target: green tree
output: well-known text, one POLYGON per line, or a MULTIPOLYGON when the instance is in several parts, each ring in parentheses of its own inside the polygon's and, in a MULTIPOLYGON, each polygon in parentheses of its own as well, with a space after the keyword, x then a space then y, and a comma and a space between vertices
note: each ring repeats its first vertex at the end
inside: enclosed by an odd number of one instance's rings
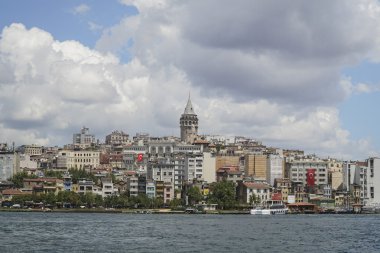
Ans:
POLYGON ((32 195, 17 195, 12 197, 12 203, 14 203, 22 205, 27 201, 31 201, 33 200, 32 195))
POLYGON ((261 201, 260 197, 256 195, 253 193, 252 194, 249 199, 249 201, 250 205, 257 204, 261 202, 261 201))
POLYGON ((86 205, 88 207, 92 207, 95 203, 95 194, 94 194, 90 192, 86 192, 85 194, 80 195, 80 201, 82 205, 86 205))
POLYGON ((193 206, 203 199, 202 193, 201 193, 199 188, 195 186, 193 186, 188 189, 187 193, 189 205, 193 206))
POLYGON ((169 204, 170 208, 174 210, 179 208, 182 204, 182 200, 180 199, 175 199, 177 198, 173 199, 172 199, 169 204))
POLYGON ((235 207, 237 203, 236 200, 236 190, 235 185, 233 182, 224 180, 225 181, 218 182, 211 185, 211 194, 209 200, 210 203, 214 203, 218 204, 218 208, 225 209, 231 209, 235 207))
POLYGON ((160 208, 164 205, 164 201, 163 198, 159 197, 161 198, 153 198, 151 204, 152 202, 151 208, 160 208))
POLYGON ((57 196, 52 192, 47 193, 49 194, 44 194, 40 197, 42 197, 42 202, 44 202, 46 204, 54 205, 57 201, 57 196))
POLYGON ((44 176, 47 177, 52 177, 62 179, 63 177, 62 173, 61 171, 47 170, 44 172, 44 176))
POLYGON ((71 191, 60 191, 57 195, 57 199, 56 197, 57 202, 68 203, 69 203, 74 207, 76 207, 80 205, 81 200, 79 194, 76 193, 71 191))
POLYGON ((102 196, 97 194, 95 197, 95 204, 98 208, 99 207, 104 205, 103 197, 102 196))
POLYGON ((145 194, 139 194, 137 198, 138 200, 138 206, 144 208, 150 208, 152 204, 152 199, 151 199, 145 194))
POLYGON ((72 168, 68 170, 72 178, 72 180, 74 184, 78 183, 78 180, 81 179, 90 179, 94 181, 96 185, 97 183, 98 185, 98 178, 92 173, 88 172, 84 169, 78 169, 72 168))
POLYGON ((19 172, 15 174, 14 174, 12 178, 9 179, 14 185, 17 188, 22 188, 23 186, 23 180, 26 179, 33 178, 37 178, 37 176, 35 175, 29 175, 25 172, 19 172))

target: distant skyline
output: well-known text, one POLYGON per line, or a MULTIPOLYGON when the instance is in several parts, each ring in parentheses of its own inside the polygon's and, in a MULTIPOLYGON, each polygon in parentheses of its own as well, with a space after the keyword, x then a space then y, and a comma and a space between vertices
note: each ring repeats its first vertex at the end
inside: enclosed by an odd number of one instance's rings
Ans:
POLYGON ((287 0, 248 1, 204 0, 182 1, 157 0, 83 1, 5 0, 0 2, 0 142, 21 144, 63 145, 71 142, 73 134, 85 126, 100 139, 114 130, 122 130, 132 136, 137 132, 147 132, 154 136, 180 135, 179 119, 185 108, 190 90, 194 109, 199 117, 199 134, 242 135, 256 139, 269 146, 300 149, 310 153, 342 159, 364 159, 370 156, 380 156, 380 118, 377 113, 380 103, 380 3, 376 0, 299 1, 287 0))

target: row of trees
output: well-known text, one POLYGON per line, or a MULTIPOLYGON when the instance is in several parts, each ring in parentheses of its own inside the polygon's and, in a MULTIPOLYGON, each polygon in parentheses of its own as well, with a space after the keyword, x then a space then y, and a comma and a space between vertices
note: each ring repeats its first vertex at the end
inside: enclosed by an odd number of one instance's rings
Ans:
MULTIPOLYGON (((90 179, 96 184, 100 183, 99 182, 99 178, 94 175, 93 173, 89 172, 88 172, 84 169, 72 169, 74 168, 67 170, 70 175, 73 183, 77 183, 79 179, 90 179)), ((13 182, 13 183, 16 188, 22 188, 23 186, 23 179, 28 179, 37 178, 37 176, 35 175, 28 175, 27 172, 19 172, 15 174, 14 174, 12 178, 9 178, 9 181, 13 182)), ((44 171, 44 177, 52 177, 60 179, 63 179, 63 172, 61 171, 48 170, 44 171)), ((114 176, 111 172, 108 176, 110 176, 114 182, 116 181, 114 176)))
POLYGON ((44 206, 49 206, 58 208, 62 207, 71 208, 78 208, 82 206, 89 208, 95 207, 116 208, 159 208, 163 206, 163 202, 162 198, 155 198, 151 199, 144 194, 138 196, 134 196, 128 197, 127 194, 116 195, 103 198, 99 195, 91 193, 82 194, 78 194, 74 192, 63 191, 55 195, 54 193, 42 194, 21 195, 12 197, 12 204, 19 204, 22 206, 33 206, 37 204, 41 204, 44 206))
MULTIPOLYGON (((42 204, 58 207, 75 207, 85 206, 89 208, 94 207, 119 208, 158 208, 166 206, 175 209, 181 208, 187 203, 182 199, 173 199, 168 205, 164 205, 163 198, 149 198, 146 194, 141 194, 137 196, 128 196, 128 193, 126 192, 117 196, 115 195, 107 197, 103 199, 102 196, 92 193, 80 194, 68 191, 62 191, 55 195, 54 193, 42 194, 35 194, 15 196, 12 199, 12 203, 15 204, 25 205, 27 203, 44 203, 42 204)), ((235 199, 235 190, 234 185, 228 182, 222 182, 212 185, 212 193, 205 200, 198 187, 193 187, 189 188, 187 193, 188 203, 189 206, 193 206, 203 200, 209 203, 216 203, 220 209, 231 209, 236 207, 237 202, 235 199)))
MULTIPOLYGON (((52 193, 47 194, 18 196, 14 198, 14 202, 17 203, 28 201, 41 202, 51 205, 55 205, 55 203, 69 203, 71 206, 76 207, 83 205, 90 207, 98 206, 111 207, 119 207, 126 208, 131 207, 152 208, 156 208, 164 206, 162 198, 149 198, 144 194, 137 196, 128 196, 128 193, 123 193, 118 196, 111 196, 104 199, 99 195, 88 193, 81 195, 71 192, 62 191, 55 195, 52 193)), ((209 203, 217 204, 219 209, 233 209, 237 207, 238 203, 236 199, 236 194, 235 183, 228 181, 223 181, 210 184, 210 193, 208 196, 204 197, 198 187, 194 186, 187 188, 187 191, 182 194, 188 199, 175 199, 170 202, 169 207, 174 208, 187 205, 193 206, 201 201, 205 201, 209 203)), ((77 183, 80 178, 90 178, 96 183, 98 179, 94 174, 87 172, 83 169, 73 169, 69 170, 73 183, 77 183)), ((17 188, 23 188, 23 178, 37 178, 34 175, 30 176, 25 172, 21 172, 16 174, 10 179, 17 188)), ((45 176, 50 177, 62 178, 62 172, 52 171, 45 171, 45 176)), ((256 198, 252 198, 252 202, 256 202, 256 198)))

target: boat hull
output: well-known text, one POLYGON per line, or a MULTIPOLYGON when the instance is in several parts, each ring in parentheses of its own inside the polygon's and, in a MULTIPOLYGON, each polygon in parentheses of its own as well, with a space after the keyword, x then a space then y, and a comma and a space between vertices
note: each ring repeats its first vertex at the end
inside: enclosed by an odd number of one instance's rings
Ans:
POLYGON ((286 208, 284 209, 252 209, 250 210, 250 214, 255 215, 284 215, 288 213, 288 209, 286 208))

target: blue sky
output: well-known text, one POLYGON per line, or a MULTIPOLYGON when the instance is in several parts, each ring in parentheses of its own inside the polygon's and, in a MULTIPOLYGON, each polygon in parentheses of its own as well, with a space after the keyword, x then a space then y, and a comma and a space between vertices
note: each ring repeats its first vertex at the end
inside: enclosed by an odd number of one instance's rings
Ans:
POLYGON ((0 143, 14 140, 18 143, 31 142, 46 145, 70 143, 71 134, 85 124, 101 139, 112 130, 119 129, 131 133, 143 131, 156 135, 178 134, 178 119, 186 104, 187 94, 191 90, 193 103, 200 119, 200 131, 205 134, 244 135, 258 139, 269 145, 285 148, 295 148, 330 156, 360 158, 380 154, 379 118, 376 113, 380 103, 380 86, 379 43, 373 38, 380 35, 380 15, 371 6, 380 4, 375 0, 353 2, 337 1, 323 1, 310 4, 291 1, 238 1, 232 6, 227 2, 204 1, 132 0, 53 1, 45 0, 22 1, 18 0, 5 0, 0 2, 0 30, 3 30, 0 72, 4 74, 0 82, 2 92, 0 106, 0 143), (9 88, 9 84, 19 87, 18 91, 32 92, 26 99, 14 100, 16 91, 9 88), (53 107, 45 100, 47 96, 57 102, 53 107), (343 79, 350 82, 343 89, 339 84, 343 79), (99 122, 98 113, 102 113, 106 122, 99 122), (95 55, 97 60, 91 63, 85 62, 95 55), (25 110, 36 105, 40 110, 25 110), (52 35, 53 41, 45 38, 47 34, 52 35), (82 96, 67 92, 72 89, 82 96), (25 64, 16 64, 24 57, 25 64), (72 62, 68 65, 60 64, 68 60, 72 62), (84 117, 77 117, 74 113, 82 113, 84 117), (358 4, 365 6, 361 13, 358 4), (28 44, 28 36, 35 38, 28 44), (9 78, 3 73, 13 73, 9 78), (21 27, 11 24, 22 23, 21 27), (78 44, 66 43, 72 40, 78 44), (324 14, 327 19, 319 19, 324 14))
POLYGON ((118 23, 124 17, 128 15, 137 15, 137 10, 132 6, 127 6, 122 4, 117 1, 96 1, 92 0, 88 1, 82 1, 70 0, 66 1, 52 0, 35 0, 31 1, 15 0, 6 0, 0 2, 1 24, 1 28, 16 22, 22 23, 29 28, 33 27, 37 27, 47 31, 53 35, 55 39, 62 41, 65 40, 76 40, 89 47, 93 48, 96 42, 100 37, 102 29, 109 27, 118 23), (87 11, 85 7, 83 12, 75 12, 75 8, 84 5, 88 7, 87 11), (91 30, 89 23, 100 26, 98 29, 91 30))
MULTIPOLYGON (((377 117, 380 104, 380 93, 378 89, 376 92, 355 94, 343 101, 339 107, 340 109, 340 118, 344 127, 349 130, 353 138, 357 139, 364 138, 369 138, 375 144, 376 148, 380 149, 380 131, 379 133, 380 118, 377 117)), ((350 77, 353 83, 364 83, 380 87, 380 65, 376 63, 371 63, 367 61, 364 61, 355 66, 343 69, 342 74, 350 77)))

